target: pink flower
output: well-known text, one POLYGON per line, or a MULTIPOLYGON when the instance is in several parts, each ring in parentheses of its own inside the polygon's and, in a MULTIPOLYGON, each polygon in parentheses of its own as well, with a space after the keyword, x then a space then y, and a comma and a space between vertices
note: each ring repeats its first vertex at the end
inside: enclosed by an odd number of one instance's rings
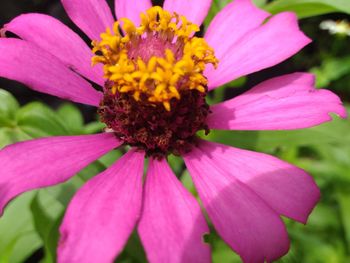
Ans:
MULTIPOLYGON (((313 180, 305 171, 268 155, 239 149, 197 139, 194 132, 201 129, 250 130, 281 130, 306 128, 331 120, 330 112, 345 118, 346 113, 338 97, 328 90, 315 90, 313 76, 307 73, 294 73, 263 82, 242 95, 210 107, 210 112, 204 98, 208 91, 239 77, 273 66, 295 54, 311 41, 299 30, 296 15, 286 12, 273 16, 253 6, 250 0, 237 0, 227 5, 212 21, 203 39, 191 39, 192 33, 185 30, 187 25, 196 32, 195 26, 175 15, 167 23, 179 19, 174 32, 169 23, 163 29, 160 21, 166 21, 166 14, 160 9, 151 9, 158 18, 141 20, 145 28, 135 28, 130 21, 123 20, 124 33, 131 39, 122 38, 116 25, 113 32, 105 33, 101 43, 100 35, 107 27, 112 28, 115 20, 104 0, 62 0, 62 4, 73 21, 94 43, 96 54, 93 61, 103 63, 91 68, 92 51, 73 31, 54 18, 40 14, 27 14, 19 16, 6 25, 2 32, 10 31, 21 38, 0 38, 0 76, 21 82, 36 90, 76 102, 98 107, 102 119, 113 132, 90 135, 45 138, 13 144, 0 151, 0 210, 12 199, 23 192, 64 182, 90 163, 123 144, 135 146, 112 166, 86 183, 76 194, 69 206, 60 229, 61 237, 58 255, 58 262, 111 262, 120 253, 132 231, 136 226, 150 262, 210 262, 210 248, 202 239, 209 230, 197 200, 180 183, 167 164, 166 157, 169 153, 182 154, 199 195, 212 223, 224 241, 248 263, 272 261, 288 252, 289 242, 281 214, 304 224, 319 198, 319 191, 313 180), (142 182, 145 153, 150 159, 146 180, 142 182), (148 63, 151 57, 157 55, 157 71, 148 63), (103 87, 104 94, 94 89, 87 79, 103 87), (127 52, 123 60, 121 54, 123 50, 127 52), (147 76, 144 83, 141 76, 147 76)), ((195 24, 201 25, 209 9, 211 0, 165 0, 164 9, 184 16, 195 24)), ((150 0, 140 0, 133 4, 125 0, 115 0, 116 16, 120 18, 126 17, 139 26, 140 15, 152 6, 150 0)))

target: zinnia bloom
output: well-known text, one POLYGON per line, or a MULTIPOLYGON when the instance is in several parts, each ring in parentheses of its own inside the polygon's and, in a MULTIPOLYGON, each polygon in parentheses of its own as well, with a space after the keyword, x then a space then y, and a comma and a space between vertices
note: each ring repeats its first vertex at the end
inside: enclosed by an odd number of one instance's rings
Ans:
POLYGON ((3 32, 10 31, 20 38, 0 38, 0 76, 21 82, 36 90, 76 102, 98 107, 98 112, 108 131, 101 134, 44 138, 17 143, 4 148, 0 153, 0 210, 12 199, 23 192, 64 182, 90 163, 112 150, 123 145, 131 146, 130 151, 108 169, 87 182, 75 195, 68 207, 60 229, 61 236, 58 251, 58 262, 112 262, 121 251, 135 226, 150 262, 210 262, 210 246, 203 241, 203 234, 210 232, 198 202, 180 183, 167 163, 167 156, 171 154, 182 155, 204 207, 213 225, 222 239, 248 263, 270 262, 288 252, 289 241, 281 215, 304 223, 319 199, 319 190, 311 177, 304 171, 272 156, 231 147, 199 139, 196 135, 197 131, 214 129, 233 130, 280 130, 306 128, 331 120, 330 112, 345 118, 346 113, 338 97, 328 90, 315 90, 313 76, 307 73, 295 73, 267 80, 242 95, 209 107, 205 99, 208 92, 232 80, 277 64, 293 55, 311 41, 299 29, 296 16, 288 11, 274 16, 255 7, 250 0, 236 0, 225 7, 213 20, 203 38, 193 36, 210 8, 211 0, 165 0, 163 7, 152 7, 149 0, 128 1, 115 0, 117 23, 104 0, 61 0, 70 18, 92 41, 92 51, 75 33, 54 18, 40 14, 25 14, 14 19, 4 27, 3 32), (149 157, 148 170, 143 184, 144 157, 149 157), (100 91, 93 89, 91 81, 103 87, 100 91))

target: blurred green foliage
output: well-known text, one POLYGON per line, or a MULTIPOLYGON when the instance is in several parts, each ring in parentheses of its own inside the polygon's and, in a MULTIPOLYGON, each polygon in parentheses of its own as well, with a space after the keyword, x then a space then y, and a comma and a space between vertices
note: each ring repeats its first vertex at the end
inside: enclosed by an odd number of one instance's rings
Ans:
POLYGON ((268 11, 274 14, 279 13, 285 11, 292 11, 297 14, 299 18, 304 18, 319 15, 335 12, 342 12, 350 14, 350 1, 346 0, 275 0, 263 7, 268 11))
MULTIPOLYGON (((322 199, 305 226, 285 219, 292 242, 290 253, 278 262, 337 263, 350 262, 350 122, 334 116, 334 121, 313 128, 294 131, 273 131, 251 132, 239 131, 234 132, 212 131, 207 139, 243 148, 272 154, 304 169, 314 176, 322 192, 322 199)), ((41 261, 45 263, 55 262, 59 225, 66 206, 77 189, 91 177, 102 171, 121 156, 122 150, 115 150, 87 167, 69 181, 61 185, 27 193, 17 198, 9 204, 0 220, 0 263, 36 262, 32 255, 43 255, 41 261)), ((0 148, 15 142, 47 136, 87 134, 98 132, 103 129, 103 125, 97 121, 85 124, 82 114, 77 107, 69 103, 65 103, 55 110, 38 101, 21 106, 12 95, 4 90, 0 90, 0 148)), ((339 56, 336 48, 331 48, 328 52, 322 51, 314 61, 319 61, 310 71, 317 75, 317 87, 337 87, 337 92, 349 95, 350 88, 348 82, 350 75, 350 53, 339 56)), ((350 1, 346 0, 253 0, 257 5, 272 13, 287 11, 294 11, 301 18, 336 12, 350 14, 350 1)), ((220 263, 240 262, 239 258, 215 233, 214 229, 207 239, 212 246, 213 261, 220 263)), ((119 257, 119 262, 146 262, 145 255, 137 235, 133 233, 124 251, 119 257)), ((183 162, 179 157, 171 156, 169 161, 173 169, 187 188, 197 196, 188 172, 184 168, 183 162)), ((241 78, 212 93, 210 103, 221 101, 225 96, 225 90, 243 85, 247 78, 241 78)), ((207 26, 216 13, 224 7, 231 0, 215 0, 204 25, 207 26)), ((340 41, 348 45, 350 38, 343 37, 333 42, 338 46, 340 41)), ((307 57, 297 57, 298 61, 307 57)), ((348 96, 345 102, 350 103, 348 96)), ((329 39, 337 37, 329 35, 329 39)), ((319 29, 314 27, 314 32, 319 29)))

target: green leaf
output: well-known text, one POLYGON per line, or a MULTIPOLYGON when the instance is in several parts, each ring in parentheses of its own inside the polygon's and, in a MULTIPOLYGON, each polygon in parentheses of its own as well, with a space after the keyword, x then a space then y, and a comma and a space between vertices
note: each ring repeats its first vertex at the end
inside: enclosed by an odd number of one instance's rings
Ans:
POLYGON ((190 175, 188 171, 189 170, 185 170, 182 174, 180 179, 185 188, 189 191, 194 195, 197 196, 197 193, 194 184, 190 175))
POLYGON ((172 169, 176 175, 180 175, 184 170, 184 163, 182 158, 174 155, 169 155, 167 160, 172 169))
MULTIPOLYGON (((100 173, 106 169, 106 166, 100 161, 98 160, 90 164, 81 171, 78 174, 79 178, 83 180, 85 182, 92 178, 94 176, 100 173)), ((117 155, 119 155, 118 153, 117 155)))
POLYGON ((42 243, 39 237, 34 230, 34 226, 30 209, 30 204, 36 192, 31 192, 22 195, 14 200, 6 207, 3 215, 0 220, 0 262, 18 263, 22 262, 35 251, 40 248, 42 243))
POLYGON ((13 143, 21 141, 28 140, 32 138, 20 129, 16 127, 14 128, 10 128, 4 127, 6 128, 0 128, 0 148, 2 148, 7 145, 13 143))
MULTIPOLYGON (((105 168, 110 166, 114 163, 122 156, 122 152, 119 150, 113 150, 111 151, 102 157, 100 158, 98 163, 103 165, 105 168)), ((102 168, 101 165, 100 167, 102 168)))
POLYGON ((32 137, 37 138, 35 137, 53 136, 62 135, 66 135, 70 134, 61 120, 56 113, 47 106, 41 103, 37 102, 33 102, 26 105, 18 111, 16 117, 18 126, 20 126, 21 130, 25 132, 32 137))
POLYGON ((212 257, 213 263, 219 263, 223 262, 238 263, 242 262, 239 256, 234 252, 230 248, 224 241, 223 242, 214 229, 212 229, 209 234, 205 236, 205 238, 206 242, 210 244, 212 247, 212 257))
POLYGON ((335 12, 341 12, 345 13, 350 14, 350 1, 346 0, 277 0, 266 5, 264 9, 273 14, 275 14, 286 11, 292 11, 296 13, 299 18, 304 18, 324 14, 335 12))
POLYGON ((91 134, 99 132, 100 132, 107 126, 104 123, 100 122, 96 121, 98 122, 92 122, 84 126, 84 133, 87 134, 91 134))
POLYGON ((350 249, 350 204, 350 194, 348 193, 339 192, 337 196, 338 201, 340 206, 340 212, 343 225, 345 232, 345 236, 347 243, 347 247, 349 251, 350 249))
POLYGON ((59 202, 63 207, 66 207, 78 189, 83 186, 86 181, 95 176, 107 168, 99 161, 95 161, 95 162, 89 165, 81 171, 75 176, 66 182, 55 186, 50 187, 45 189, 49 194, 53 198, 59 202))
POLYGON ((45 189, 50 196, 59 202, 62 206, 62 207, 66 207, 78 189, 83 185, 85 181, 81 178, 79 176, 75 176, 71 178, 71 179, 64 183, 50 187, 46 188, 45 189))
POLYGON ((71 131, 77 134, 80 134, 82 130, 84 122, 83 117, 79 109, 74 105, 70 103, 66 103, 59 107, 57 111, 57 113, 64 122, 65 127, 66 125, 67 130, 71 131))
POLYGON ((12 94, 6 91, 7 90, 0 89, 0 102, 1 100, 0 107, 0 126, 12 126, 14 123, 14 119, 16 112, 19 108, 19 105, 17 101, 12 95, 12 94))
POLYGON ((316 67, 311 69, 310 72, 315 74, 316 76, 316 86, 320 88, 329 86, 329 84, 333 81, 337 80, 342 77, 350 73, 350 56, 344 56, 346 57, 338 58, 330 58, 323 61, 321 66, 320 67, 316 67))
POLYGON ((44 254, 45 256, 43 262, 47 263, 51 263, 55 262, 56 256, 56 248, 58 243, 59 233, 58 229, 61 219, 63 215, 63 207, 58 204, 47 192, 42 191, 33 198, 31 205, 31 209, 33 216, 34 226, 42 241, 44 246, 44 254))
POLYGON ((264 7, 266 5, 267 1, 268 0, 253 0, 254 4, 259 7, 264 7))
POLYGON ((316 231, 321 231, 325 229, 326 228, 335 229, 339 229, 340 227, 339 223, 336 209, 323 203, 320 204, 316 206, 316 207, 310 216, 308 220, 308 227, 313 229, 316 231))
POLYGON ((66 207, 78 189, 82 187, 86 181, 93 177, 97 175, 106 169, 106 167, 99 159, 86 167, 82 170, 75 176, 66 182, 55 186, 49 187, 45 189, 49 195, 60 203, 62 207, 66 207))

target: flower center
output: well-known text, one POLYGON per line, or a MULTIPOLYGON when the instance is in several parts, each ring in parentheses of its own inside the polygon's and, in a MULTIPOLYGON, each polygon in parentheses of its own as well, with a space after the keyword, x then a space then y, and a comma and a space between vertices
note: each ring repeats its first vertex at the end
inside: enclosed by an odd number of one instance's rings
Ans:
POLYGON ((104 89, 104 97, 100 104, 99 113, 103 122, 115 132, 116 136, 130 145, 139 147, 145 150, 148 155, 159 156, 164 156, 170 153, 179 154, 189 151, 195 140, 195 135, 198 130, 208 130, 205 121, 210 110, 205 100, 207 90, 207 80, 203 74, 207 63, 216 67, 218 62, 214 55, 214 51, 203 38, 193 37, 194 33, 199 31, 199 27, 189 22, 185 17, 170 13, 157 6, 151 8, 141 15, 141 24, 138 28, 129 20, 124 18, 114 24, 112 32, 108 27, 106 32, 101 34, 101 41, 93 41, 93 51, 95 55, 92 60, 93 64, 100 63, 104 64, 104 75, 106 82, 104 89), (120 25, 123 30, 123 36, 119 29, 120 25))

